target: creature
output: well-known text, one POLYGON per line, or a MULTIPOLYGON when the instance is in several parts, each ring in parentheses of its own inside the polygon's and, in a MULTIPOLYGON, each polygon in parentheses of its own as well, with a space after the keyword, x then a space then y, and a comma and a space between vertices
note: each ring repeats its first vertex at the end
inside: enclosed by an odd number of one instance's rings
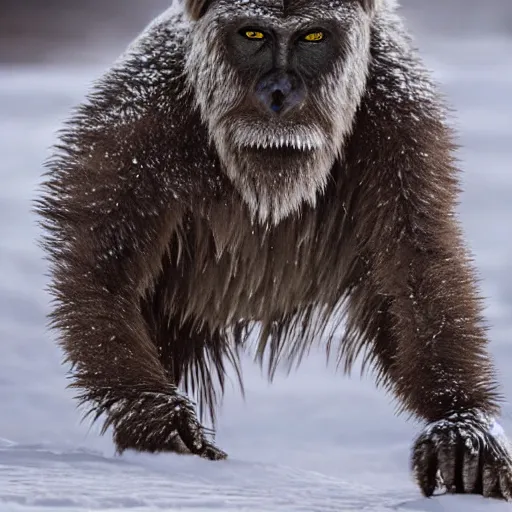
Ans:
POLYGON ((148 452, 173 451, 214 459, 226 458, 201 422, 208 410, 213 421, 229 365, 239 374, 239 356, 255 326, 256 354, 272 375, 279 361, 298 362, 315 340, 323 339, 347 372, 359 356, 375 373, 377 383, 393 393, 403 410, 425 421, 425 429, 412 448, 412 468, 422 492, 429 497, 441 484, 449 491, 512 499, 512 459, 508 442, 496 420, 501 400, 488 347, 473 267, 454 213, 458 190, 458 171, 453 160, 453 136, 446 124, 444 106, 411 44, 392 0, 187 0, 184 9, 176 5, 151 25, 103 78, 69 121, 52 158, 37 209, 47 233, 43 242, 52 263, 53 325, 58 331, 80 401, 94 418, 104 417, 104 431, 110 428, 119 453, 129 449, 148 452), (195 410, 189 394, 199 397, 199 411, 195 410))

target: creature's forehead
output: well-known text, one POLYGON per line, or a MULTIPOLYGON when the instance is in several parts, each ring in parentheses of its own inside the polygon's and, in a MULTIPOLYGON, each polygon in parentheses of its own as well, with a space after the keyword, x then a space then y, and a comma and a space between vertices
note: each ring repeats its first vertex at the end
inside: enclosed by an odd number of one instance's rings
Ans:
POLYGON ((349 7, 353 7, 357 0, 318 0, 314 2, 310 0, 217 0, 217 4, 222 7, 225 11, 234 14, 240 14, 258 17, 264 17, 281 18, 289 15, 300 14, 320 10, 326 13, 343 10, 349 7))
POLYGON ((230 3, 233 9, 244 11, 250 11, 261 12, 271 14, 275 14, 279 13, 283 14, 285 10, 285 0, 233 0, 230 2, 224 0, 224 3, 230 3))

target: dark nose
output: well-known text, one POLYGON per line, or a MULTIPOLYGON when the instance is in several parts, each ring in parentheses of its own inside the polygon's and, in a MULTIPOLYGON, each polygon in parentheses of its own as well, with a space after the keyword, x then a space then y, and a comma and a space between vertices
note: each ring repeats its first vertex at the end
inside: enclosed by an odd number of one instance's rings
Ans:
POLYGON ((268 75, 258 82, 256 89, 256 95, 261 104, 266 110, 276 114, 283 115, 303 102, 305 95, 304 86, 301 80, 294 74, 282 72, 275 72, 268 75))

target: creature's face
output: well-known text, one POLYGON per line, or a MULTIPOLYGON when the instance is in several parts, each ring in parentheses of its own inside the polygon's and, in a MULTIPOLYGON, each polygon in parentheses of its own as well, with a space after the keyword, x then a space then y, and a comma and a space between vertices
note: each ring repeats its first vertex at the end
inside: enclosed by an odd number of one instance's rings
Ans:
POLYGON ((195 6, 198 19, 193 28, 191 47, 187 63, 187 78, 195 93, 197 103, 225 170, 253 214, 262 222, 277 222, 306 203, 313 204, 327 183, 334 161, 342 157, 344 143, 351 130, 356 110, 364 92, 369 61, 370 27, 373 9, 369 0, 226 0, 199 1, 189 0, 195 6))

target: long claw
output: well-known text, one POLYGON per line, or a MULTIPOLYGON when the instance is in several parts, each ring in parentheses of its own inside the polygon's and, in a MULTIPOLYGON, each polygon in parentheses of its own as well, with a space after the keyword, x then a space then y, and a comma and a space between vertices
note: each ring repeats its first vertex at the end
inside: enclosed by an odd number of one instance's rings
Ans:
POLYGON ((455 436, 452 434, 449 439, 448 439, 441 444, 438 450, 439 467, 443 481, 448 492, 455 492, 456 486, 456 452, 457 446, 455 436))
POLYGON ((472 440, 468 438, 465 443, 464 446, 462 475, 463 479, 464 492, 469 494, 478 492, 481 493, 481 489, 478 489, 478 483, 480 475, 480 470, 479 465, 480 459, 479 448, 479 444, 476 440, 472 440))

